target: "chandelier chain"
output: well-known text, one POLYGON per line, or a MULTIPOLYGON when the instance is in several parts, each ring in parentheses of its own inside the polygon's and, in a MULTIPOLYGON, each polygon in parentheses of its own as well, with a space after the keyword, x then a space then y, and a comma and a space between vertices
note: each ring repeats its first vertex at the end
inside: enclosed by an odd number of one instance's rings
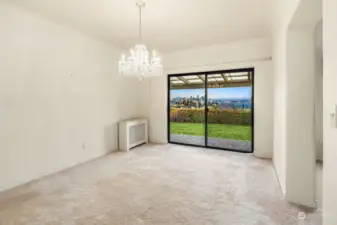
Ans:
POLYGON ((139 6, 139 36, 141 42, 142 40, 142 6, 139 6))

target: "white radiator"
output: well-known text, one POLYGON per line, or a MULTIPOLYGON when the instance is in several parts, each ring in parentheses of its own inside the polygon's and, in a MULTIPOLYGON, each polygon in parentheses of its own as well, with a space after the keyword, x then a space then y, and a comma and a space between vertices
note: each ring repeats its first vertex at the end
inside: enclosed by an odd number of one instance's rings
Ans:
POLYGON ((131 120, 126 120, 119 123, 119 150, 124 151, 128 151, 132 148, 142 144, 144 143, 148 143, 148 124, 146 119, 135 119, 131 120))

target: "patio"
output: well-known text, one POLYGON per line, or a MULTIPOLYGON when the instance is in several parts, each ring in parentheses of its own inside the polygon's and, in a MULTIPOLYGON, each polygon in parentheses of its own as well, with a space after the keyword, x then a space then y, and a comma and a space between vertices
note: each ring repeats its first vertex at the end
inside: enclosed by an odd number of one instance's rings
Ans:
MULTIPOLYGON (((232 140, 217 138, 208 137, 208 146, 211 147, 215 147, 227 149, 231 149, 246 152, 251 152, 251 142, 249 141, 232 140)), ((170 134, 170 141, 172 142, 186 144, 204 146, 205 144, 205 138, 202 136, 192 136, 180 134, 170 134)))

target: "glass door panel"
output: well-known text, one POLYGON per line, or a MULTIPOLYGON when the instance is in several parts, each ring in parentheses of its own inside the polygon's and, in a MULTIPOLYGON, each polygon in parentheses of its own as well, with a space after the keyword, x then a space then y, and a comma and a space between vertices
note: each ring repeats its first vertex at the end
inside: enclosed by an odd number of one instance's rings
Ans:
POLYGON ((205 146, 205 75, 171 75, 168 77, 169 81, 169 119, 168 123, 169 129, 169 142, 174 143, 185 144, 199 146, 205 146))
POLYGON ((253 69, 241 72, 208 73, 206 77, 207 91, 207 124, 207 146, 231 150, 247 152, 252 152, 252 103, 252 87, 253 69))

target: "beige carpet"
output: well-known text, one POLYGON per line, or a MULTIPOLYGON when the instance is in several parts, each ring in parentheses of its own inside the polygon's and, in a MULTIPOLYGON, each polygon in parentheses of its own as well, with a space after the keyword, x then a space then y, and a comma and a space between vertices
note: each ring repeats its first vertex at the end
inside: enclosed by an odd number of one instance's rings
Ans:
POLYGON ((271 161, 258 159, 250 155, 223 151, 171 145, 146 145, 133 150, 128 153, 114 153, 60 173, 0 194, 0 225, 78 225, 167 225, 276 225, 321 224, 320 220, 314 216, 309 215, 309 220, 302 223, 296 219, 299 209, 282 201, 281 196, 274 170, 271 161))

